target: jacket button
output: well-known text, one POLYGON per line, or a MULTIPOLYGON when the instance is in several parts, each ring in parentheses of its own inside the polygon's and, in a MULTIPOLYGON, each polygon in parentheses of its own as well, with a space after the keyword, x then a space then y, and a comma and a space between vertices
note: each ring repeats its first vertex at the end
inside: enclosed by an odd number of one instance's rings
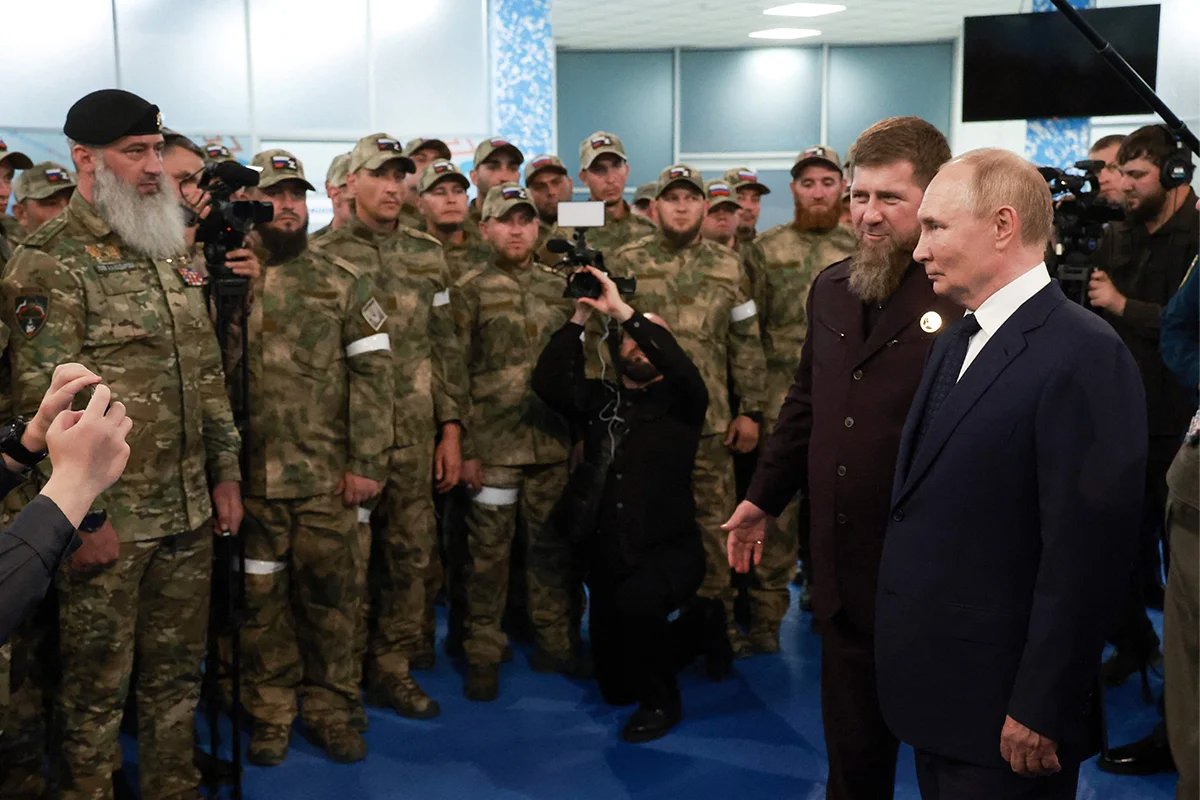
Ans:
POLYGON ((904 518, 904 513, 902 509, 897 509, 893 515, 893 520, 900 523, 904 518))
POLYGON ((616 505, 617 510, 622 510, 623 508, 623 503, 619 501, 616 505))
POLYGON ((836 470, 838 477, 844 477, 847 473, 847 468, 843 465, 838 465, 836 470))
POLYGON ((860 369, 856 369, 852 374, 852 378, 856 381, 862 380, 863 376, 863 371, 860 369))
POLYGON ((852 428, 854 424, 854 419, 851 417, 846 417, 844 421, 844 426, 847 428, 852 428))
POLYGON ((847 522, 847 515, 844 513, 838 513, 836 516, 836 520, 837 524, 841 525, 845 525, 847 522))
POLYGON ((615 475, 615 479, 617 480, 621 480, 622 478, 622 473, 616 473, 615 475))

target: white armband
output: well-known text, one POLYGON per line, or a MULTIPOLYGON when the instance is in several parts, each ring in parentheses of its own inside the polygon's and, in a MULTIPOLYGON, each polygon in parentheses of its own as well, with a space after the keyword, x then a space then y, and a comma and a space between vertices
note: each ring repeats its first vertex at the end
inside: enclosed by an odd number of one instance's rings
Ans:
POLYGON ((732 308, 730 312, 730 318, 732 323, 737 323, 756 316, 757 312, 757 308, 754 300, 750 300, 732 308))
POLYGON ((347 358, 352 358, 366 353, 384 350, 390 350, 390 341, 387 333, 379 333, 356 340, 345 347, 345 354, 347 358))

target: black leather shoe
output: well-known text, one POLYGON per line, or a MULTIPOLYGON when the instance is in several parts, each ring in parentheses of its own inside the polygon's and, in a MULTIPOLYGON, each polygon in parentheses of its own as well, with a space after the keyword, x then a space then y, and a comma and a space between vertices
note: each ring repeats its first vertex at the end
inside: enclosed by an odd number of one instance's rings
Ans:
POLYGON ((678 707, 670 708, 652 708, 640 707, 630 718, 621 731, 621 737, 623 741, 636 744, 648 742, 659 738, 667 734, 681 720, 681 711, 678 707))
POLYGON ((1101 770, 1114 774, 1137 775, 1147 775, 1175 771, 1176 767, 1170 752, 1164 729, 1160 727, 1142 739, 1130 744, 1111 749, 1107 758, 1101 756, 1098 760, 1098 765, 1101 770))

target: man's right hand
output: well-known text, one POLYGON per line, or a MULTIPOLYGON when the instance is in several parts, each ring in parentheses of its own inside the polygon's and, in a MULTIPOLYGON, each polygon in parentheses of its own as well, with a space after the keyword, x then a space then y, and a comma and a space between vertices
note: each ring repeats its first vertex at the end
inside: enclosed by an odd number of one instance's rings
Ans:
POLYGON ((60 413, 70 407, 76 394, 88 386, 99 384, 102 378, 81 364, 75 363, 64 363, 55 367, 50 386, 44 395, 36 414, 27 427, 21 443, 27 449, 34 452, 44 450, 46 446, 46 434, 52 423, 60 413))
POLYGON ((117 561, 119 554, 119 537, 111 522, 106 520, 102 526, 92 533, 81 532, 80 536, 82 543, 72 556, 69 563, 70 570, 76 574, 85 575, 99 572, 111 566, 117 561))
POLYGON ((737 507, 730 519, 721 526, 722 530, 728 532, 727 545, 728 564, 737 572, 744 573, 749 571, 751 561, 757 565, 761 560, 768 516, 762 509, 747 500, 743 500, 737 507))
POLYGON ((482 463, 480 459, 471 459, 463 462, 461 476, 461 483, 473 492, 478 492, 482 489, 484 477, 482 463))

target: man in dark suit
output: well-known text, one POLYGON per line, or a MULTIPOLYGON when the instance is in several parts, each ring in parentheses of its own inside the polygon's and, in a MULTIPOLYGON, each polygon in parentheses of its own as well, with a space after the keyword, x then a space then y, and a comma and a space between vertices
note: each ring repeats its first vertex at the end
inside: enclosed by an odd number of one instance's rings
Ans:
MULTIPOLYGON (((917 213, 927 184, 951 153, 944 136, 928 123, 912 116, 882 120, 862 133, 854 145, 850 211, 858 245, 855 255, 826 268, 815 280, 808 298, 807 329, 798 370, 744 500, 725 527, 747 529, 755 560, 760 556, 766 515, 778 516, 800 488, 807 491, 811 505, 812 608, 822 640, 821 700, 829 765, 827 798, 875 800, 892 797, 898 742, 883 720, 877 697, 873 647, 876 580, 889 514, 894 468, 902 428, 932 340, 963 311, 950 300, 936 297, 922 267, 911 258, 920 233, 917 213)), ((732 566, 745 570, 748 558, 732 566)))
POLYGON ((1067 299, 1041 263, 1052 220, 1050 197, 1033 166, 1008 151, 975 150, 946 164, 928 187, 919 213, 922 233, 914 257, 923 264, 936 292, 969 309, 935 344, 905 424, 879 578, 876 620, 876 655, 880 703, 891 730, 915 748, 918 780, 924 798, 1074 798, 1080 761, 1096 751, 1095 686, 1105 636, 1127 583, 1142 501, 1147 436, 1142 383, 1132 355, 1109 325, 1067 299))

